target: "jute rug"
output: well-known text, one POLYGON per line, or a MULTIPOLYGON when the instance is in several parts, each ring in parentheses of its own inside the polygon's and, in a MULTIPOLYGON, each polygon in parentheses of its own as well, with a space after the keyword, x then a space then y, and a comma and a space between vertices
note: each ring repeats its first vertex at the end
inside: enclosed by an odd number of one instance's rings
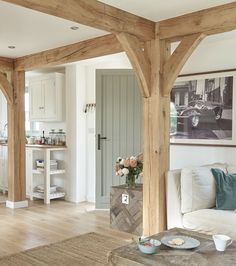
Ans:
POLYGON ((118 240, 115 238, 104 236, 93 232, 83 235, 79 236, 59 242, 52 244, 35 248, 19 253, 0 258, 0 266, 35 266, 48 265, 53 266, 64 265, 68 265, 98 266, 96 265, 102 266, 107 265, 107 255, 111 250, 119 247, 126 244, 124 241, 118 240))

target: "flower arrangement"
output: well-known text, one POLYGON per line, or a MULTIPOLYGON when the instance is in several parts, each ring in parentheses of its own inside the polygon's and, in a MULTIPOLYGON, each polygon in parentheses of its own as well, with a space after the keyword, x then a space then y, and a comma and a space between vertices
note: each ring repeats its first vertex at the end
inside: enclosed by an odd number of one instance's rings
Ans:
POLYGON ((126 176, 126 183, 128 187, 131 187, 135 186, 135 177, 137 180, 138 176, 143 176, 143 154, 139 154, 136 158, 136 156, 132 156, 129 158, 123 159, 125 158, 118 157, 115 166, 115 172, 117 176, 126 176))

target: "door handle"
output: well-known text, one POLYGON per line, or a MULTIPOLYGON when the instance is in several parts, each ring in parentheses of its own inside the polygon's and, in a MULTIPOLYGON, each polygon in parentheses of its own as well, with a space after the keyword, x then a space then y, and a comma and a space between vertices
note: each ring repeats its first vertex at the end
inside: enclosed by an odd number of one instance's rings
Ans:
POLYGON ((106 137, 101 137, 100 133, 99 135, 98 133, 98 150, 101 150, 101 140, 105 140, 108 138, 106 137))

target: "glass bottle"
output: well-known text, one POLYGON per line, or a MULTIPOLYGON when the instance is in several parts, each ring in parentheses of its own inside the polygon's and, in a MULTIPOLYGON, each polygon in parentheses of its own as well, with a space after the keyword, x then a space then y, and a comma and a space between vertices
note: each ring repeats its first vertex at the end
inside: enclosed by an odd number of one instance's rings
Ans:
POLYGON ((44 131, 43 132, 43 136, 41 138, 41 144, 45 144, 45 140, 44 131))
POLYGON ((64 131, 63 133, 63 129, 59 129, 58 136, 58 145, 63 146, 67 145, 66 144, 66 135, 64 131))
POLYGON ((49 133, 49 137, 48 141, 49 143, 47 144, 54 145, 55 145, 55 129, 51 129, 51 131, 49 133))

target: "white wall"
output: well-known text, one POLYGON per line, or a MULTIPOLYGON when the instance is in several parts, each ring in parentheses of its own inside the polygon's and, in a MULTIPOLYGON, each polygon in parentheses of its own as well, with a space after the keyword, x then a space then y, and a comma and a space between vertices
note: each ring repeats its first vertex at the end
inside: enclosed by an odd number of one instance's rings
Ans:
POLYGON ((1 90, 0 91, 0 138, 4 132, 4 126, 7 122, 7 101, 1 90))
MULTIPOLYGON (((201 43, 199 47, 195 51, 182 70, 182 74, 212 71, 224 69, 236 68, 236 60, 233 55, 236 45, 236 35, 234 31, 233 35, 228 33, 219 35, 216 37, 209 37, 201 43)), ((231 147, 219 147, 197 146, 171 145, 170 150, 170 168, 174 169, 189 165, 198 165, 216 162, 223 162, 236 163, 234 159, 236 155, 236 149, 231 147)), ((78 151, 86 155, 86 173, 85 177, 86 181, 86 199, 92 202, 95 202, 95 187, 96 183, 95 174, 95 112, 86 114, 86 148, 83 152, 84 147, 78 147, 78 151)), ((123 54, 113 56, 108 56, 101 59, 88 60, 84 62, 80 62, 79 65, 85 67, 86 79, 86 103, 95 102, 95 73, 96 69, 131 68, 128 58, 123 54)))
MULTIPOLYGON (((78 201, 86 200, 90 202, 95 202, 95 189, 96 185, 95 170, 95 126, 96 128, 95 119, 95 111, 90 111, 85 114, 84 110, 87 103, 96 103, 96 92, 95 88, 96 78, 96 69, 113 69, 118 68, 122 69, 126 68, 127 69, 131 67, 127 58, 123 53, 112 56, 105 56, 100 58, 82 61, 77 64, 77 75, 76 79, 78 96, 77 97, 77 107, 80 106, 77 110, 77 118, 78 133, 77 164, 81 166, 78 170, 78 174, 77 178, 79 183, 78 188, 78 201), (82 93, 86 91, 86 94, 82 93)), ((74 107, 70 104, 69 110, 74 107)), ((67 122, 67 131, 70 132, 67 122)), ((68 78, 67 73, 65 78, 68 78)), ((70 113, 70 110, 66 111, 70 113)))
POLYGON ((179 169, 183 167, 190 166, 196 166, 218 162, 224 163, 224 162, 236 165, 236 148, 232 147, 228 147, 196 146, 171 145, 170 150, 170 169, 179 169))
POLYGON ((185 65, 181 73, 187 74, 190 73, 204 72, 211 71, 229 69, 236 69, 236 60, 234 54, 235 54, 236 40, 236 29, 234 31, 207 37, 202 41, 185 65))
POLYGON ((80 202, 86 200, 86 152, 86 117, 83 111, 86 99, 85 74, 85 69, 77 65, 73 65, 66 67, 66 104, 67 138, 67 182, 67 200, 75 202, 80 202))
MULTIPOLYGON (((184 74, 219 70, 230 69, 236 69, 236 58, 234 57, 236 44, 236 31, 227 33, 221 34, 214 36, 208 37, 199 45, 185 65, 181 73, 184 74)), ((208 163, 219 162, 226 162, 236 164, 236 148, 232 147, 225 147, 203 146, 195 146, 171 145, 170 150, 170 169, 176 169, 190 165, 200 165, 208 163)))

